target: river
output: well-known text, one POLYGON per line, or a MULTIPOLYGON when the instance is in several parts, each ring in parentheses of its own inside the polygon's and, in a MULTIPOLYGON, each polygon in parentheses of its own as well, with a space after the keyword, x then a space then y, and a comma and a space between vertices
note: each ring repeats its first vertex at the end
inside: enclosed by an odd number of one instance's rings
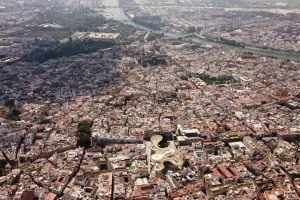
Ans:
MULTIPOLYGON (((105 0, 104 4, 106 8, 105 11, 112 16, 113 19, 120 22, 133 26, 137 28, 142 29, 148 32, 161 33, 163 32, 159 31, 158 31, 142 25, 136 23, 131 20, 119 6, 118 0, 105 0)), ((182 35, 174 33, 169 33, 171 32, 165 33, 164 31, 164 35, 170 37, 176 38, 185 37, 185 35, 182 35)))
MULTIPOLYGON (((193 42, 194 43, 204 45, 208 45, 230 49, 232 49, 243 52, 247 53, 251 53, 257 55, 282 59, 287 59, 291 60, 298 61, 300 62, 300 53, 295 53, 266 49, 251 47, 250 46, 242 47, 231 45, 225 44, 221 42, 217 42, 209 40, 205 38, 195 37, 191 37, 189 41, 193 42)), ((118 0, 105 0, 106 12, 111 15, 113 19, 122 23, 127 24, 146 31, 149 32, 161 33, 160 31, 154 30, 148 27, 144 26, 143 26, 132 21, 124 12, 119 6, 118 0)), ((168 37, 177 38, 184 38, 188 35, 181 35, 176 33, 164 32, 164 35, 168 37)))
POLYGON ((132 21, 119 6, 118 0, 105 0, 104 3, 105 7, 106 7, 105 11, 112 16, 113 19, 117 21, 122 22, 122 23, 130 25, 140 29, 146 30, 148 32, 155 32, 155 31, 149 28, 138 24, 132 21))

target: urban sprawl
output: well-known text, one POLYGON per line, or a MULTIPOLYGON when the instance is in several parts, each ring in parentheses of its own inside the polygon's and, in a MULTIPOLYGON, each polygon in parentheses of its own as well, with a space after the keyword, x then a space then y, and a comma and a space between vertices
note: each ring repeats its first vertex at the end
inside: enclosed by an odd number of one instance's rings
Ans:
POLYGON ((85 0, 0 0, 0 200, 109 200, 113 199, 140 200, 300 200, 300 6, 298 1, 252 0, 231 1, 227 0, 85 0))

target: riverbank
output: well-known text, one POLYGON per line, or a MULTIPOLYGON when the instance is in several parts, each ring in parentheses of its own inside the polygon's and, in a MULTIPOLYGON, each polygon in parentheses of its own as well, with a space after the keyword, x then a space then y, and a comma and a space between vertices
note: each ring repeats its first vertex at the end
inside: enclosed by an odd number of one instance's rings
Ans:
POLYGON ((216 47, 224 48, 228 49, 232 49, 246 53, 263 56, 266 57, 282 59, 295 61, 300 62, 300 55, 299 53, 295 53, 266 49, 259 48, 247 46, 237 45, 233 45, 227 44, 224 42, 215 41, 215 40, 203 37, 199 37, 199 36, 194 35, 192 36, 187 37, 184 39, 198 44, 209 45, 216 47))
POLYGON ((118 0, 112 0, 108 1, 105 1, 105 6, 110 7, 105 11, 113 16, 113 20, 130 25, 136 28, 149 32, 164 34, 164 36, 177 39, 181 39, 192 42, 196 44, 209 45, 214 47, 218 47, 222 48, 231 49, 238 51, 255 55, 280 59, 289 60, 300 62, 300 53, 296 53, 280 51, 268 49, 246 46, 232 45, 227 43, 223 41, 217 41, 209 38, 196 36, 197 35, 190 35, 167 32, 158 31, 134 22, 131 20, 119 6, 118 0))

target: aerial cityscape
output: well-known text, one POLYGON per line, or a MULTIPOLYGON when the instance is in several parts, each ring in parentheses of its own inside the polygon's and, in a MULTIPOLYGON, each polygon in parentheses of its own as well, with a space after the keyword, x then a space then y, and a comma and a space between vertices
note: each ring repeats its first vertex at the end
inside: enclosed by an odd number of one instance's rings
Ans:
POLYGON ((0 0, 0 200, 206 200, 300 200, 300 0, 63 0, 0 0))

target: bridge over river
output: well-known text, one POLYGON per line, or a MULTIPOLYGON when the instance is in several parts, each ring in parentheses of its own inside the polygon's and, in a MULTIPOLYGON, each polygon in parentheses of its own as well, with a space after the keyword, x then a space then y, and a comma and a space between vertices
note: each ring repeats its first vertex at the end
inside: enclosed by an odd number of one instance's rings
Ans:
POLYGON ((151 28, 138 24, 134 22, 127 16, 119 5, 118 0, 105 0, 103 1, 105 8, 106 12, 112 15, 113 19, 121 22, 149 32, 164 33, 165 36, 173 38, 182 39, 198 44, 204 45, 208 45, 230 49, 232 49, 243 52, 247 53, 251 53, 257 55, 276 58, 292 60, 300 62, 300 53, 296 53, 266 49, 254 47, 246 46, 238 46, 226 44, 223 42, 210 40, 209 38, 201 37, 194 35, 187 35, 168 32, 163 32, 151 29, 151 28))

